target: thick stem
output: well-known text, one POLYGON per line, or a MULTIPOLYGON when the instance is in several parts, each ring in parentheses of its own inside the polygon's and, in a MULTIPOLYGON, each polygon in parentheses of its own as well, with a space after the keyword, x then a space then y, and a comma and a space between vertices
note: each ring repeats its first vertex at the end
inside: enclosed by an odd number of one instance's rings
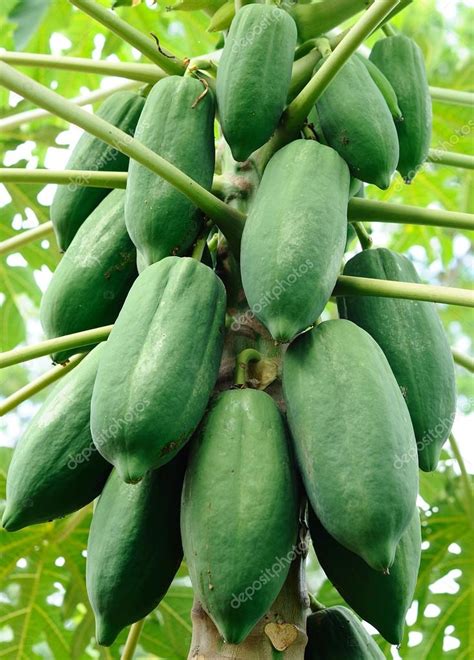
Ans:
POLYGON ((474 230, 474 214, 447 211, 435 209, 423 208, 407 205, 398 205, 380 201, 352 198, 349 203, 348 210, 348 218, 350 222, 359 221, 367 221, 389 223, 396 223, 434 226, 468 230, 474 230))
POLYGON ((463 105, 472 107, 474 104, 474 93, 443 88, 432 86, 430 86, 430 93, 433 100, 450 104, 463 105))
POLYGON ((372 238, 368 232, 366 228, 362 222, 354 222, 353 225, 357 235, 360 243, 363 250, 372 248, 373 243, 372 238))
POLYGON ((121 660, 132 660, 138 643, 139 638, 143 628, 145 622, 145 618, 131 625, 129 632, 123 652, 121 656, 121 660))
POLYGON ((0 404, 0 417, 12 410, 22 403, 61 378, 77 366, 86 355, 86 352, 72 357, 68 362, 63 365, 57 365, 47 372, 18 390, 4 400, 0 404))
POLYGON ((4 368, 16 364, 64 350, 79 348, 104 341, 108 338, 113 326, 109 325, 97 328, 47 340, 34 345, 23 347, 0 353, 0 368, 4 368))
POLYGON ((452 166, 454 167, 474 170, 474 156, 441 150, 439 149, 430 149, 427 161, 436 164, 452 166))
POLYGON ((365 278, 343 275, 338 278, 336 286, 332 294, 333 296, 368 295, 380 297, 398 298, 456 305, 468 307, 474 307, 474 291, 465 289, 447 287, 369 278, 365 278))
POLYGON ((245 387, 248 377, 248 366, 251 361, 259 361, 263 356, 256 350, 248 347, 239 353, 236 359, 236 365, 234 379, 234 384, 243 387, 245 387))
POLYGON ((10 238, 0 242, 0 255, 11 253, 16 251, 23 246, 49 235, 53 232, 53 226, 51 221, 47 221, 32 229, 20 233, 10 238))
POLYGON ((185 195, 214 221, 225 235, 232 251, 238 256, 240 249, 240 243, 244 222, 244 215, 223 202, 169 162, 140 143, 129 135, 100 118, 85 111, 43 86, 18 72, 5 63, 0 63, 0 81, 4 86, 89 132, 135 160, 163 178, 185 195))
POLYGON ((139 51, 150 60, 162 68, 162 70, 169 74, 183 75, 186 67, 184 62, 180 61, 173 57, 168 57, 161 53, 157 45, 153 39, 144 35, 138 30, 119 17, 115 12, 108 10, 93 0, 68 0, 76 7, 96 20, 139 51))
MULTIPOLYGON (((0 131, 12 130, 18 127, 49 116, 54 114, 42 108, 35 109, 26 111, 5 117, 0 120, 0 131)), ((118 91, 131 89, 135 89, 141 84, 136 81, 130 81, 116 86, 112 88, 101 89, 70 99, 70 102, 80 106, 91 104, 101 101, 118 91)))
POLYGON ((463 367, 470 372, 474 373, 474 358, 469 355, 463 353, 453 348, 452 353, 455 363, 463 367))
POLYGON ((3 52, 0 56, 0 60, 12 65, 38 67, 45 67, 51 69, 66 70, 89 73, 95 73, 100 75, 122 77, 128 79, 149 83, 153 83, 167 76, 167 74, 154 64, 100 61, 91 59, 76 57, 57 56, 27 53, 3 52))
POLYGON ((36 184, 40 183, 49 184, 71 184, 92 187, 121 188, 125 190, 127 179, 127 172, 113 172, 89 170, 61 170, 39 169, 34 170, 22 168, 0 168, 0 183, 7 183, 11 182, 19 183, 36 184))
POLYGON ((463 458, 456 440, 452 432, 449 439, 451 449, 460 469, 461 477, 464 493, 464 500, 467 513, 472 526, 474 526, 474 507, 473 494, 470 475, 468 473, 463 458))

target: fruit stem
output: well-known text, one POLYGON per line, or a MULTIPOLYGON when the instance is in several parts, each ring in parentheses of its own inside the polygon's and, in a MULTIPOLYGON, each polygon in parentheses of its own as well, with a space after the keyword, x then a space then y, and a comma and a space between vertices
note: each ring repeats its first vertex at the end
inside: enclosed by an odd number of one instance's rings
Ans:
POLYGON ((161 52, 158 46, 151 38, 147 37, 134 27, 122 19, 114 12, 108 10, 94 0, 69 0, 72 4, 104 26, 109 29, 122 39, 139 51, 150 60, 162 68, 164 72, 171 74, 182 75, 186 68, 185 63, 173 57, 169 57, 161 52))
POLYGON ((245 215, 225 203, 165 159, 143 145, 137 140, 101 118, 90 114, 49 89, 17 71, 5 63, 0 62, 0 82, 7 88, 87 131, 135 160, 163 178, 185 195, 216 223, 226 237, 231 250, 238 256, 240 249, 240 241, 244 225, 245 215))
POLYGON ((0 403, 0 417, 9 412, 25 401, 44 389, 61 378, 77 366, 88 353, 83 353, 74 356, 67 362, 63 365, 61 364, 54 367, 34 380, 15 392, 0 403))
POLYGON ((132 660, 138 643, 139 638, 143 628, 146 619, 142 619, 142 620, 135 622, 130 628, 128 636, 126 642, 124 650, 121 656, 121 660, 132 660))
POLYGON ((78 348, 105 341, 108 337, 112 329, 113 325, 109 325, 51 339, 32 345, 18 348, 7 351, 0 354, 0 368, 6 367, 57 352, 70 349, 78 348))
POLYGON ((20 53, 7 51, 0 53, 0 61, 19 66, 44 67, 51 69, 66 70, 118 77, 149 83, 154 83, 168 75, 154 64, 147 64, 120 62, 100 61, 86 58, 48 55, 32 53, 20 53))
POLYGON ((348 218, 351 223, 358 220, 388 223, 395 223, 438 226, 459 229, 474 230, 474 214, 447 211, 439 209, 420 208, 415 206, 395 204, 358 198, 351 198, 348 207, 348 218))
POLYGON ((27 230, 17 234, 8 239, 0 242, 0 255, 11 253, 16 251, 23 246, 41 238, 47 236, 53 232, 53 226, 51 221, 47 221, 32 229, 27 230))
POLYGON ((471 485, 471 479, 468 473, 461 453, 457 442, 452 432, 449 437, 450 446, 460 470, 465 497, 465 505, 471 526, 474 526, 474 508, 473 493, 471 485))
POLYGON ((383 25, 382 24, 382 29, 385 35, 385 36, 389 37, 393 36, 397 36, 397 32, 388 22, 383 25))
POLYGON ((113 188, 120 188, 125 189, 127 180, 127 172, 113 172, 89 170, 62 170, 40 169, 33 170, 22 168, 0 168, 0 183, 4 183, 13 182, 18 183, 45 184, 73 184, 77 186, 113 188))
POLYGON ((325 609, 325 606, 319 601, 315 598, 315 596, 310 593, 308 593, 308 594, 310 605, 311 612, 313 612, 314 613, 325 609))
MULTIPOLYGON (((10 130, 31 122, 47 117, 53 113, 40 107, 15 114, 0 119, 0 130, 10 130)), ((91 104, 101 101, 111 96, 114 92, 132 89, 136 89, 141 84, 136 81, 129 81, 111 88, 101 89, 70 99, 70 102, 74 103, 79 106, 91 104)))
POLYGON ((234 377, 234 384, 238 386, 245 387, 248 376, 248 366, 251 361, 258 361, 263 357, 256 349, 248 348, 242 351, 237 355, 235 372, 234 377))
POLYGON ((453 348, 452 351, 453 358, 456 363, 471 372, 474 372, 474 358, 459 351, 453 348))
POLYGON ((436 164, 445 165, 472 170, 474 167, 474 156, 436 149, 430 149, 427 161, 436 164))
POLYGON ((205 246, 206 246, 207 241, 205 236, 200 238, 199 238, 194 245, 191 256, 192 258, 198 260, 196 261, 201 261, 205 246))
POLYGON ((370 249, 373 245, 373 241, 365 226, 362 222, 354 222, 353 225, 358 237, 360 243, 363 250, 370 249))
POLYGON ((474 104, 474 93, 465 91, 459 91, 450 89, 431 86, 429 89, 433 100, 443 102, 450 104, 469 106, 472 107, 474 104))
POLYGON ((457 305, 468 307, 474 307, 474 290, 464 289, 414 283, 340 275, 331 296, 366 295, 424 301, 457 305))

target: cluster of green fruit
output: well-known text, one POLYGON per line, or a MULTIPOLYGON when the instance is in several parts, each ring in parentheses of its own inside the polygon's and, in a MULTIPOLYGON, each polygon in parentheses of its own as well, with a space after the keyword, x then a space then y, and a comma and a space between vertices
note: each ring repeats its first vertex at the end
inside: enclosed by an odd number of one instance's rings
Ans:
MULTIPOLYGON (((279 559, 297 554, 304 498, 298 471, 309 503, 309 529, 321 567, 350 606, 394 645, 401 641, 405 615, 413 597, 420 557, 420 524, 417 511, 418 469, 434 470, 452 424, 455 405, 454 374, 450 350, 432 303, 369 297, 343 297, 338 304, 340 319, 314 325, 328 302, 341 267, 348 233, 347 206, 352 194, 361 194, 361 181, 387 187, 396 168, 409 181, 426 158, 430 137, 430 101, 419 47, 402 35, 378 40, 368 61, 354 55, 332 80, 308 119, 318 140, 296 138, 270 158, 245 224, 240 257, 242 284, 248 304, 277 343, 289 343, 283 360, 282 379, 288 426, 272 396, 256 389, 233 387, 210 400, 219 374, 226 326, 226 289, 212 265, 186 256, 205 226, 201 211, 170 184, 91 136, 83 135, 69 161, 70 169, 129 170, 126 191, 73 186, 59 188, 50 211, 58 241, 65 254, 42 301, 41 320, 48 338, 115 323, 108 341, 94 348, 52 391, 16 448, 8 477, 4 527, 10 531, 70 514, 100 495, 94 511, 87 553, 87 589, 96 615, 98 643, 110 645, 122 628, 150 613, 167 591, 185 555, 195 594, 227 643, 240 644, 273 603, 287 578, 290 562, 270 577, 265 572, 279 559)), ((220 126, 235 159, 242 162, 272 137, 286 105, 298 33, 292 17, 280 8, 260 4, 244 6, 233 20, 218 67, 216 97, 220 126)), ((198 77, 165 77, 144 97, 128 92, 115 93, 98 113, 177 166, 209 191, 215 170, 214 94, 198 77)), ((308 657, 330 657, 323 649, 341 647, 341 657, 381 657, 377 647, 348 609, 331 607, 308 618, 308 657)), ((411 282, 419 280, 409 260, 384 248, 361 251, 345 265, 344 274, 411 282)), ((63 363, 74 351, 55 353, 54 360, 63 363)))

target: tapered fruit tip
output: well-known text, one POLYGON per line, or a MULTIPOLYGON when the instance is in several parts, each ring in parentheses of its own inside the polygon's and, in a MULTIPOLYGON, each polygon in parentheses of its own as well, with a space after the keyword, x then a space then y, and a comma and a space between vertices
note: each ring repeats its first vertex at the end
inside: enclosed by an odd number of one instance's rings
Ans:
POLYGON ((252 630, 253 626, 243 628, 230 624, 230 622, 226 622, 225 624, 221 624, 217 626, 220 633, 222 637, 226 644, 238 645, 242 643, 246 638, 252 630))
POLYGON ((438 452, 436 456, 429 456, 422 454, 424 453, 419 454, 419 468, 424 472, 433 472, 437 467, 439 459, 440 452, 438 452))
POLYGON ((108 647, 112 645, 117 637, 121 630, 121 629, 106 622, 101 619, 100 617, 96 616, 96 638, 97 642, 100 646, 104 646, 108 647))
POLYGON ((269 331, 272 337, 276 343, 281 344, 288 343, 294 338, 297 333, 293 328, 290 328, 288 323, 283 319, 275 319, 277 320, 270 321, 266 324, 269 331))
POLYGON ((124 457, 126 458, 115 460, 114 463, 115 467, 120 478, 127 484, 136 484, 141 481, 145 473, 141 465, 136 461, 129 457, 124 457))
POLYGON ((392 552, 386 547, 375 548, 375 552, 373 552, 369 555, 362 556, 365 562, 373 569, 386 575, 388 575, 390 569, 394 562, 395 556, 395 548, 392 552))
POLYGON ((379 189, 384 190, 388 189, 391 183, 391 175, 381 175, 375 182, 375 184, 379 189))
POLYGON ((2 519, 2 527, 8 532, 12 532, 21 529, 22 525, 18 518, 20 518, 13 512, 7 508, 4 512, 2 519))

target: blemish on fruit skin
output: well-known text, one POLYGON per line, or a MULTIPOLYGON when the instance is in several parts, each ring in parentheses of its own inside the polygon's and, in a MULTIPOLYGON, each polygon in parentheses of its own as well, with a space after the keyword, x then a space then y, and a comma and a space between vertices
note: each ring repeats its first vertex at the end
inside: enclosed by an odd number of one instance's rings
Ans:
POLYGON ((171 441, 162 448, 160 452, 160 456, 164 456, 172 452, 173 452, 180 446, 178 442, 174 441, 171 441))

